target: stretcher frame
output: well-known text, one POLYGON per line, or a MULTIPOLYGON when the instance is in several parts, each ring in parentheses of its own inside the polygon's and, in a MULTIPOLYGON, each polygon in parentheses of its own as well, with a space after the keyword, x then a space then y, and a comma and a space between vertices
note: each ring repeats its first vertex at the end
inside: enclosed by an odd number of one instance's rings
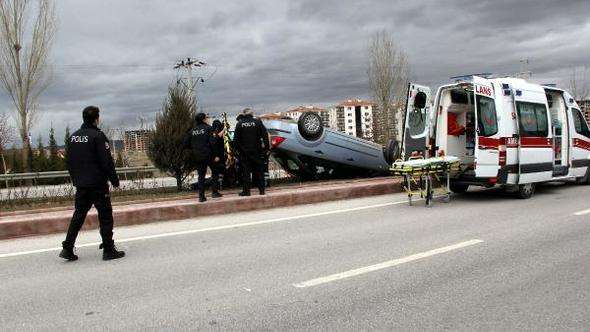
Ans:
POLYGON ((394 176, 401 176, 404 180, 402 186, 408 197, 408 204, 412 206, 414 196, 420 195, 420 198, 425 200, 425 206, 430 207, 434 198, 442 198, 444 202, 450 202, 451 193, 450 186, 450 179, 453 173, 460 171, 460 159, 453 157, 448 160, 444 158, 431 158, 430 161, 421 157, 411 157, 408 161, 417 160, 424 160, 425 163, 415 165, 401 160, 395 162, 390 169, 394 176), (434 178, 441 186, 435 188, 433 185, 434 178))

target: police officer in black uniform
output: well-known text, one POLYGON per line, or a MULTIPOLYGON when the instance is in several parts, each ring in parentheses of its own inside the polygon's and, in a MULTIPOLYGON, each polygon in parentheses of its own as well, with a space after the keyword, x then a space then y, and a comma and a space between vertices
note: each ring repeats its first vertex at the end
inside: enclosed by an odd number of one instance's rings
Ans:
POLYGON ((217 178, 219 181, 212 183, 214 190, 215 188, 217 193, 216 197, 223 197, 218 191, 222 186, 225 173, 226 165, 226 158, 225 143, 224 139, 225 129, 223 123, 219 120, 214 120, 212 124, 213 133, 214 137, 214 143, 212 151, 212 159, 211 164, 212 178, 217 178))
MULTIPOLYGON (((194 160, 197 164, 199 198, 199 202, 206 202, 205 189, 205 178, 208 165, 210 168, 213 156, 213 149, 215 142, 214 133, 212 128, 207 122, 207 116, 203 113, 198 113, 195 118, 195 125, 187 134, 185 138, 185 148, 190 148, 192 151, 194 160)), ((218 180, 218 172, 212 172, 212 197, 222 197, 217 188, 218 180)))
POLYGON ((93 205, 97 208, 102 242, 99 248, 103 250, 103 260, 119 259, 125 256, 124 252, 116 249, 113 239, 113 220, 108 181, 114 188, 119 188, 119 179, 115 170, 108 139, 102 131, 97 127, 99 123, 99 108, 95 106, 87 106, 82 113, 84 122, 80 129, 75 132, 69 137, 67 145, 67 167, 76 190, 75 201, 75 210, 65 240, 62 244, 63 248, 59 256, 69 261, 77 260, 78 256, 74 252, 74 247, 77 236, 85 220, 87 213, 93 205))
POLYGON ((242 117, 235 127, 234 140, 239 151, 239 155, 243 174, 243 189, 239 196, 250 196, 251 181, 257 186, 261 195, 265 195, 264 176, 263 178, 264 168, 264 159, 270 147, 268 135, 267 131, 261 120, 253 117, 253 111, 248 108, 242 111, 242 117))

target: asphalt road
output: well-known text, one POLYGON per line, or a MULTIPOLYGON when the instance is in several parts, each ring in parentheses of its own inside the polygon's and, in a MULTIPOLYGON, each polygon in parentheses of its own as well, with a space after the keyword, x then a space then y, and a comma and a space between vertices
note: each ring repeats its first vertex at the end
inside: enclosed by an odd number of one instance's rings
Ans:
POLYGON ((0 330, 174 330, 536 330, 589 330, 590 324, 590 187, 570 185, 550 185, 542 188, 531 200, 520 200, 495 192, 478 192, 454 197, 451 203, 435 203, 433 207, 407 206, 401 194, 264 211, 116 229, 116 237, 129 256, 119 261, 104 262, 100 260, 97 231, 83 233, 80 238, 79 261, 71 263, 60 261, 54 248, 59 245, 62 236, 49 236, 0 242, 0 330))

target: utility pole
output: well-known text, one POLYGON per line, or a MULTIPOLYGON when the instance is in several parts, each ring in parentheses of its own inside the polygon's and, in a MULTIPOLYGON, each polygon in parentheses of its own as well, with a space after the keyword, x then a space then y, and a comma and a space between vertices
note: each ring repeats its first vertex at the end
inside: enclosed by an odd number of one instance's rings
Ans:
MULTIPOLYGON (((173 68, 179 70, 186 70, 187 74, 189 92, 192 94, 194 93, 194 89, 195 83, 192 75, 192 71, 193 67, 202 67, 206 65, 206 62, 189 57, 185 60, 179 60, 173 68)), ((201 82, 202 84, 205 80, 201 77, 197 78, 197 83, 201 82)))
POLYGON ((529 60, 528 58, 524 58, 520 60, 521 65, 521 69, 519 75, 518 73, 518 77, 525 79, 530 79, 532 75, 532 72, 528 70, 529 60))

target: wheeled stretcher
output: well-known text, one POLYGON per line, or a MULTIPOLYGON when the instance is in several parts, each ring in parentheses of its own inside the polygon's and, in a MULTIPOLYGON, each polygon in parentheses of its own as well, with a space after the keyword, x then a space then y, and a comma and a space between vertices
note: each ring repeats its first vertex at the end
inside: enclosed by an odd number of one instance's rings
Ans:
POLYGON ((446 156, 442 157, 430 158, 425 159, 422 157, 412 158, 406 161, 395 161, 390 169, 394 176, 400 176, 404 178, 403 187, 408 195, 408 202, 411 206, 413 196, 418 195, 425 200, 425 205, 430 206, 433 198, 442 197, 446 202, 450 201, 450 178, 453 173, 460 171, 460 159, 453 156, 446 156), (433 179, 441 185, 436 188, 433 185, 433 179))

